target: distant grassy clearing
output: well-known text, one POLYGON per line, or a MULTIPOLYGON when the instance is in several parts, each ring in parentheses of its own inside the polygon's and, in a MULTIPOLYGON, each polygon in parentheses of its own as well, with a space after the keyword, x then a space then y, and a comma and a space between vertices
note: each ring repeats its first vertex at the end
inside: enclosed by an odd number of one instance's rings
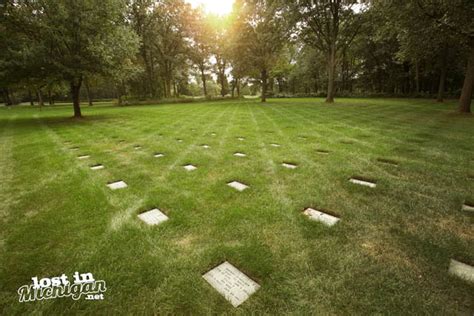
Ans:
POLYGON ((113 311, 118 313, 197 314, 243 311, 249 313, 306 313, 361 314, 382 312, 428 314, 473 311, 473 286, 447 274, 451 258, 474 264, 472 218, 461 210, 464 203, 474 200, 474 119, 451 114, 456 104, 440 105, 429 101, 360 99, 342 100, 331 106, 323 105, 321 100, 297 99, 292 100, 271 100, 266 106, 253 101, 168 105, 119 108, 107 107, 84 108, 85 121, 68 120, 71 110, 67 107, 37 109, 21 108, 0 111, 0 304, 7 313, 43 312, 50 313, 113 311), (90 272, 108 283, 104 302, 74 301, 68 298, 30 303, 18 303, 17 289, 35 276, 53 276, 77 271, 90 272), (202 274, 224 261, 230 262, 260 284, 261 288, 236 310, 202 279, 202 274), (327 210, 341 219, 332 228, 309 220, 302 212, 308 208, 327 210), (157 226, 147 226, 136 215, 157 208, 170 218, 157 226), (377 182, 374 189, 349 182, 352 176, 377 182), (128 188, 112 191, 106 185, 119 180, 126 182, 128 188), (240 193, 226 185, 234 180, 250 187, 240 193), (93 172, 90 167, 100 164, 106 167, 93 172), (296 169, 284 168, 283 163, 297 165, 296 169), (187 165, 197 166, 191 173, 184 169, 187 165), (235 157, 234 153, 245 153, 246 157, 235 157), (86 159, 76 159, 82 155, 91 155, 86 159))

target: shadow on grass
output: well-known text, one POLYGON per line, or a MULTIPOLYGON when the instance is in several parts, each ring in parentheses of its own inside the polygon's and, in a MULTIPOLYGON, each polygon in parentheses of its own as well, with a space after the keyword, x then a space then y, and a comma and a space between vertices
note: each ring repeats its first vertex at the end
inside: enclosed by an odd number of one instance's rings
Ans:
MULTIPOLYGON (((40 122, 49 126, 86 125, 90 125, 95 123, 104 122, 111 119, 113 117, 106 115, 89 115, 81 118, 67 117, 57 117, 53 116, 49 117, 40 117, 34 118, 30 117, 26 118, 17 118, 9 123, 17 127, 27 128, 28 127, 36 127, 40 122)), ((9 122, 8 118, 4 119, 0 119, 0 126, 9 122)))

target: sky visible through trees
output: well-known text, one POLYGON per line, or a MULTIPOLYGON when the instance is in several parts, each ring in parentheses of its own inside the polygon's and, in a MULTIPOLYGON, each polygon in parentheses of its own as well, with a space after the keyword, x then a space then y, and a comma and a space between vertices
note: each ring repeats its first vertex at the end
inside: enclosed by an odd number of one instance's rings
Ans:
POLYGON ((405 96, 434 98, 441 103, 446 98, 459 98, 459 112, 470 113, 474 79, 474 2, 467 0, 411 0, 398 3, 393 1, 315 0, 288 1, 280 0, 223 0, 219 1, 185 0, 40 0, 36 1, 6 0, 0 7, 0 91, 4 104, 9 105, 25 102, 42 105, 61 100, 72 100, 75 117, 81 117, 80 103, 86 99, 91 106, 93 99, 117 99, 119 104, 132 103, 138 100, 154 100, 187 97, 241 97, 245 95, 259 96, 264 103, 268 97, 316 96, 325 98, 327 103, 337 102, 337 96, 405 96))

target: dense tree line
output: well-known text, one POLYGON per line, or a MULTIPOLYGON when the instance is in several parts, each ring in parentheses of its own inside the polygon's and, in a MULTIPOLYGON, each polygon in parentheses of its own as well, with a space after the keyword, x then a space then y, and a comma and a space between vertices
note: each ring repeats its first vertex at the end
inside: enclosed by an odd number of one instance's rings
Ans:
POLYGON ((460 98, 459 111, 469 113, 474 83, 474 0, 408 0, 404 1, 308 0, 291 1, 279 0, 235 0, 233 12, 228 16, 215 16, 204 12, 202 8, 193 8, 183 0, 7 0, 0 7, 0 92, 7 106, 22 101, 52 104, 67 97, 73 102, 75 117, 81 117, 80 100, 87 97, 90 106, 93 98, 116 98, 120 104, 124 98, 153 99, 200 95, 208 98, 215 96, 240 96, 244 93, 259 94, 264 103, 269 96, 323 96, 331 104, 337 95, 424 96, 435 97, 440 103, 447 96, 460 98))

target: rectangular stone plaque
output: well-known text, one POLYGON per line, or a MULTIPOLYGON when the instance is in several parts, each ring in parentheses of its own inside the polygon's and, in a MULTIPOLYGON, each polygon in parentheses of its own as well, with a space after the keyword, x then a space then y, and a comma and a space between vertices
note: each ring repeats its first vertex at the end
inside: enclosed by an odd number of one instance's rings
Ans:
POLYGON ((273 147, 280 147, 280 145, 276 143, 269 144, 273 147))
POLYGON ((100 164, 96 165, 94 165, 89 168, 92 170, 97 170, 104 169, 104 166, 100 164))
POLYGON ((474 205, 464 204, 463 203, 462 210, 462 211, 469 212, 474 212, 474 205))
POLYGON ((81 159, 81 160, 90 158, 90 156, 88 155, 81 155, 76 158, 80 159, 81 159))
POLYGON ((235 181, 233 181, 227 184, 227 185, 241 192, 250 187, 242 183, 235 181))
POLYGON ((325 224, 329 226, 332 226, 336 224, 340 219, 337 217, 316 210, 311 208, 306 208, 308 209, 304 210, 304 214, 310 218, 312 220, 320 222, 325 224))
POLYGON ((189 171, 193 171, 197 169, 198 168, 193 165, 190 164, 188 165, 183 166, 185 170, 189 171))
POLYGON ((156 158, 159 158, 164 157, 164 154, 160 153, 158 153, 154 154, 155 159, 156 158))
POLYGON ((157 225, 169 219, 166 215, 159 210, 159 209, 156 208, 149 211, 147 211, 138 215, 139 218, 143 221, 149 225, 157 225))
POLYGON ((470 282, 474 282, 474 267, 464 263, 458 261, 453 259, 451 259, 449 269, 449 273, 470 282))
POLYGON ((296 169, 297 167, 298 166, 290 163, 282 163, 282 166, 289 169, 296 169))
POLYGON ((375 188, 376 186, 376 184, 375 183, 360 179, 355 178, 351 178, 349 181, 352 183, 360 185, 365 186, 372 188, 375 188))
POLYGON ((246 157, 246 154, 238 152, 233 154, 235 155, 233 156, 240 157, 246 157))
POLYGON ((231 264, 226 261, 203 275, 204 279, 227 300, 235 307, 238 307, 260 288, 260 285, 251 279, 231 264))
POLYGON ((114 190, 125 188, 127 187, 127 184, 123 181, 120 180, 120 181, 113 182, 106 185, 111 189, 114 190))

